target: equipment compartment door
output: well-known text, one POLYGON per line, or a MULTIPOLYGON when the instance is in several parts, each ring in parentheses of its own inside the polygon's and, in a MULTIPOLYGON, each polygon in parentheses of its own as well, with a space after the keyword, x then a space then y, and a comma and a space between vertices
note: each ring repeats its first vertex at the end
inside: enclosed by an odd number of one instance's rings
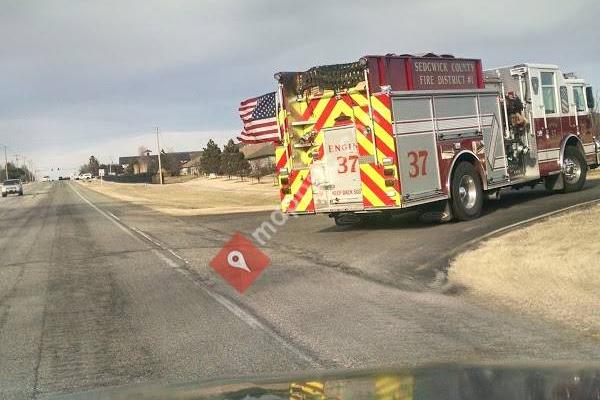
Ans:
POLYGON ((335 211, 354 210, 362 208, 362 189, 360 174, 358 150, 354 125, 324 130, 322 159, 314 161, 311 167, 311 177, 315 207, 316 211, 335 211))
POLYGON ((506 181, 508 176, 502 127, 501 111, 497 94, 483 94, 479 96, 479 110, 484 144, 486 157, 488 182, 490 185, 499 182, 506 181))
POLYGON ((425 198, 442 196, 437 154, 435 133, 433 129, 431 98, 427 97, 418 98, 398 98, 393 100, 396 140, 403 201, 408 202, 415 201, 425 198))

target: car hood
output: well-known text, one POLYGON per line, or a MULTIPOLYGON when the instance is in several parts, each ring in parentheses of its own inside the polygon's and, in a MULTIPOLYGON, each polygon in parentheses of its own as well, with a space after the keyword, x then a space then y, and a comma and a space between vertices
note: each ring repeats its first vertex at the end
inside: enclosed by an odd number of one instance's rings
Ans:
POLYGON ((342 371, 280 376, 222 379, 182 385, 141 385, 94 391, 55 397, 62 399, 104 398, 133 399, 205 399, 284 400, 369 399, 392 400, 433 399, 463 400, 476 399, 600 399, 600 365, 593 366, 576 364, 553 366, 457 365, 453 364, 413 368, 403 368, 383 370, 342 371))

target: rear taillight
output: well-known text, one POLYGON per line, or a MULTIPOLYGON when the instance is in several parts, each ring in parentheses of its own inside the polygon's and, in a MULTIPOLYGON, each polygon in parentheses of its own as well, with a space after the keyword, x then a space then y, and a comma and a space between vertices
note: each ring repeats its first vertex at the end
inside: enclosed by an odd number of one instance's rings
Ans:
POLYGON ((285 194, 291 194, 291 188, 290 181, 287 169, 282 169, 280 172, 279 176, 279 180, 281 188, 282 193, 285 194))

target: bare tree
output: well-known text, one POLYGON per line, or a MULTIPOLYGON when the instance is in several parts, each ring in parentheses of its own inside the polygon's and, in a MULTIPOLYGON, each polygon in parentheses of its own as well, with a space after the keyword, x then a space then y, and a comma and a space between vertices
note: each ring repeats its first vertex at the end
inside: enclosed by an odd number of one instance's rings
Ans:
POLYGON ((191 168, 192 172, 195 176, 199 176, 201 172, 202 169, 201 164, 201 158, 199 157, 194 158, 196 159, 191 160, 190 165, 191 163, 191 168))
POLYGON ((274 172, 274 164, 271 160, 267 158, 257 159, 252 162, 253 166, 252 171, 252 176, 256 178, 259 183, 261 178, 274 172))

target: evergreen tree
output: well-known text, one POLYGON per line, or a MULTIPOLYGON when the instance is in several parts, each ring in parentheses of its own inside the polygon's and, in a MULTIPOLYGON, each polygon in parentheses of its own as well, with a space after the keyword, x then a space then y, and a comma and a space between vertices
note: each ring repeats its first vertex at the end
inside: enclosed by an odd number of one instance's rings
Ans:
POLYGON ((232 175, 236 174, 236 155, 240 153, 238 147, 231 138, 224 147, 223 151, 221 155, 221 171, 229 177, 230 179, 232 175))
POLYGON ((97 160, 94 155, 90 156, 88 164, 89 168, 89 172, 94 176, 98 176, 99 164, 98 160, 97 160))
POLYGON ((209 173, 221 174, 221 150, 217 144, 211 139, 210 139, 207 144, 203 151, 201 158, 201 167, 204 173, 211 174, 209 173))
POLYGON ((172 153, 166 153, 163 151, 161 151, 161 160, 163 171, 167 172, 172 176, 178 176, 180 172, 180 165, 179 161, 176 156, 172 153))
POLYGON ((238 151, 236 155, 236 158, 234 162, 235 166, 235 173, 239 176, 243 178, 245 176, 249 175, 251 172, 251 166, 249 162, 245 157, 244 153, 238 151))

